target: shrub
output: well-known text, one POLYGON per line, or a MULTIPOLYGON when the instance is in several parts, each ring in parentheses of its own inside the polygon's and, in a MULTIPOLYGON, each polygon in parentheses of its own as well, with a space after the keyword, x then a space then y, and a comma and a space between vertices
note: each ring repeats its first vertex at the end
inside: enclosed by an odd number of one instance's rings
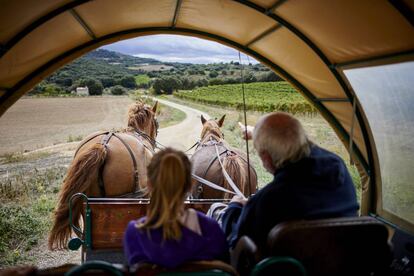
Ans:
POLYGON ((99 80, 101 81, 101 82, 104 88, 106 88, 111 87, 115 85, 115 80, 112 78, 104 78, 99 80))
POLYGON ((30 248, 37 244, 45 227, 40 218, 35 214, 31 208, 26 208, 22 206, 14 206, 2 205, 0 208, 0 266, 14 264, 17 260, 22 258, 20 251, 25 251, 30 250, 30 248))
POLYGON ((110 91, 111 91, 111 94, 116 95, 123 95, 127 93, 127 90, 123 87, 119 85, 115 85, 117 86, 113 86, 110 91))
POLYGON ((164 94, 162 93, 168 94, 172 94, 173 90, 178 90, 181 86, 181 82, 179 79, 172 77, 165 77, 163 78, 159 78, 154 81, 153 86, 153 87, 155 94, 164 94))
POLYGON ((209 74, 209 77, 212 78, 216 78, 218 75, 219 74, 215 71, 211 71, 209 74))
POLYGON ((133 76, 129 75, 131 76, 126 76, 122 77, 120 81, 120 85, 126 88, 136 88, 136 82, 134 76, 133 76))

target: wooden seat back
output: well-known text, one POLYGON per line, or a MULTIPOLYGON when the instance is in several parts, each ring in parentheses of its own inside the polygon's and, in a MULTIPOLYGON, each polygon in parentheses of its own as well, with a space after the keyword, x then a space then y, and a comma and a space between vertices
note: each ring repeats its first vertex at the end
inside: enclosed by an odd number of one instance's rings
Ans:
MULTIPOLYGON (((141 217, 145 216, 147 207, 149 203, 149 199, 122 199, 100 198, 92 198, 87 200, 90 210, 90 220, 91 242, 90 249, 94 250, 107 249, 122 249, 124 232, 128 224, 131 220, 135 220, 141 217)), ((185 208, 192 208, 205 213, 216 200, 192 200, 185 203, 185 208)), ((86 203, 84 203, 84 207, 86 208, 86 203)))
POLYGON ((328 219, 308 221, 295 221, 282 223, 277 225, 270 231, 268 239, 269 256, 290 256, 300 261, 304 266, 309 276, 318 275, 318 276, 331 275, 386 275, 392 257, 390 247, 388 243, 388 230, 384 224, 371 217, 359 217, 355 218, 348 218, 328 219))

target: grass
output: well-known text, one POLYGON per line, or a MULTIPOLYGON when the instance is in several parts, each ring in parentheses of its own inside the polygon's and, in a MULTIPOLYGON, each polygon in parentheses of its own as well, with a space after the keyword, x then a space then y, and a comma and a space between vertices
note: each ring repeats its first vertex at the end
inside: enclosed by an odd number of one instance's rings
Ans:
POLYGON ((135 76, 135 81, 138 86, 142 85, 143 84, 148 84, 150 81, 150 77, 148 75, 144 74, 143 75, 139 75, 135 76))
POLYGON ((74 135, 76 136, 69 135, 67 141, 68 143, 77 141, 81 141, 83 138, 83 136, 81 135, 76 135, 78 136, 74 135))
POLYGON ((0 164, 8 164, 26 161, 29 161, 47 157, 51 155, 51 153, 45 152, 37 152, 33 153, 25 154, 21 152, 15 152, 13 153, 7 153, 0 156, 0 164))
POLYGON ((27 253, 31 249, 38 244, 40 240, 49 229, 51 225, 51 214, 56 202, 57 195, 61 183, 66 171, 66 167, 54 167, 44 170, 40 170, 34 169, 29 172, 19 171, 10 176, 0 179, 0 267, 33 262, 27 253))

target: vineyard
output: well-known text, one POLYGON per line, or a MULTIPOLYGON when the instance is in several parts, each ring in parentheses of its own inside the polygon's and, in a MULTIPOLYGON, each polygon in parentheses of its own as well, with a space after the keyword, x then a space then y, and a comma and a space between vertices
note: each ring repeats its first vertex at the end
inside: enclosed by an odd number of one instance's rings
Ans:
MULTIPOLYGON (((316 113, 316 109, 300 94, 287 82, 282 81, 278 82, 263 82, 244 84, 246 101, 246 109, 267 112, 274 111, 282 111, 295 114, 299 113, 304 114, 311 114, 316 113)), ((217 85, 205 87, 201 87, 194 90, 181 90, 174 93, 174 96, 184 99, 209 104, 232 107, 238 109, 243 109, 242 84, 229 84, 227 85, 217 85)))

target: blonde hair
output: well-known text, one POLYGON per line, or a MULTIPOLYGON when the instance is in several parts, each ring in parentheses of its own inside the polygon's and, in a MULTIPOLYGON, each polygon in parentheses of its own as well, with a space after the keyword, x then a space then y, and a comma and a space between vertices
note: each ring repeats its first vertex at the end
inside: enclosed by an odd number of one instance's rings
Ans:
POLYGON ((253 138, 255 149, 259 152, 266 150, 271 156, 275 168, 280 168, 289 163, 293 163, 309 155, 312 142, 308 138, 300 122, 288 113, 280 112, 274 112, 260 118, 254 129, 253 138))
POLYGON ((183 152, 175 150, 171 148, 167 148, 155 154, 147 168, 150 188, 150 195, 151 199, 147 210, 146 219, 144 222, 137 224, 138 229, 145 229, 147 230, 162 227, 163 235, 164 240, 172 239, 179 240, 181 237, 181 228, 180 217, 184 210, 184 200, 191 187, 191 164, 188 158, 183 152))

